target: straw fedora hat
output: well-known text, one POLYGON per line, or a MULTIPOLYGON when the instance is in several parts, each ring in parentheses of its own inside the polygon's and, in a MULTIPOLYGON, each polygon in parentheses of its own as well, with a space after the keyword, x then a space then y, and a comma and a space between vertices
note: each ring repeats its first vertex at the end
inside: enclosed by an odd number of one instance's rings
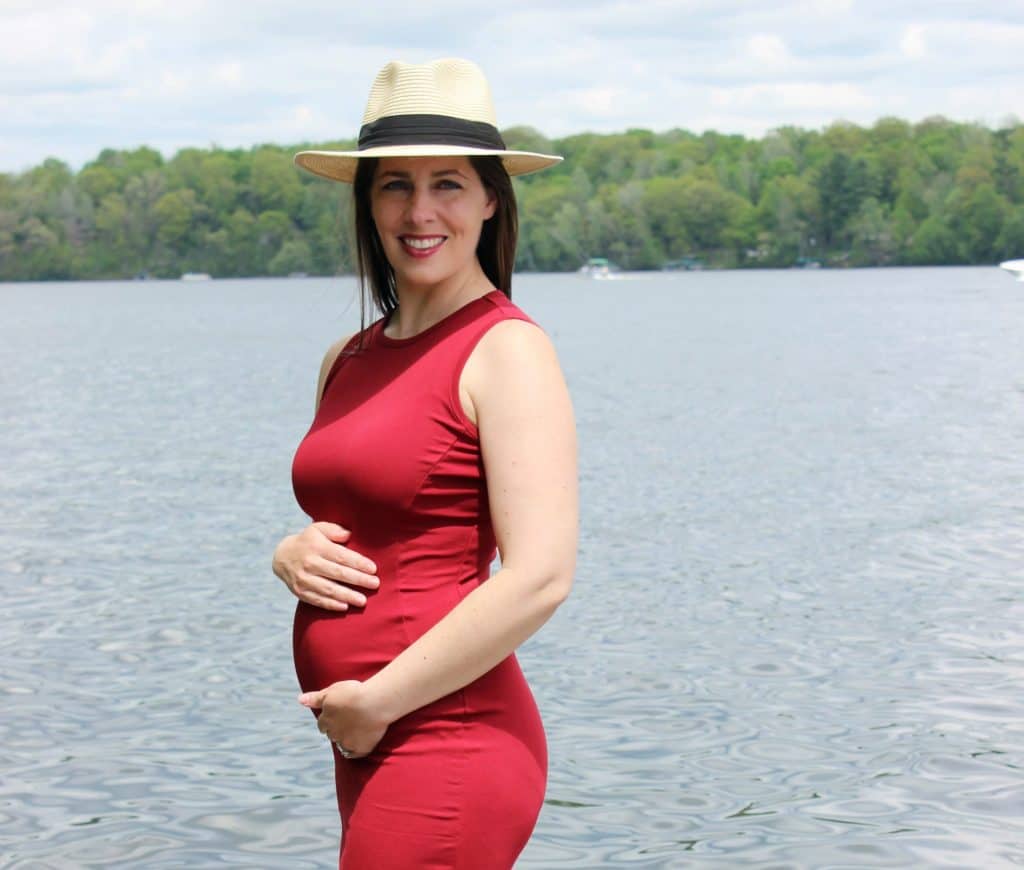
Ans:
POLYGON ((359 160, 367 157, 420 156, 499 156, 510 175, 523 175, 561 162, 562 157, 507 149, 498 130, 489 87, 481 70, 473 62, 456 58, 444 58, 420 65, 391 61, 379 72, 372 86, 359 134, 357 151, 303 151, 295 155, 295 164, 315 174, 347 183, 353 182, 359 160))

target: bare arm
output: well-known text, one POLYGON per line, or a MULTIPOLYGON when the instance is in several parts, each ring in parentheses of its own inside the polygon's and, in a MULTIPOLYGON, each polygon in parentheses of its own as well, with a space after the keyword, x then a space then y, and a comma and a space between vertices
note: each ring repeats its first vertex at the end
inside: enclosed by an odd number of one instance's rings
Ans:
POLYGON ((342 338, 330 346, 324 356, 319 372, 314 413, 318 410, 323 394, 327 378, 337 359, 343 349, 353 337, 351 335, 342 338))
POLYGON ((520 321, 505 321, 491 329, 477 346, 463 374, 468 413, 477 418, 493 523, 502 559, 501 570, 465 597, 452 611, 366 683, 346 682, 302 696, 302 704, 323 710, 319 728, 359 756, 370 752, 390 722, 473 681, 509 655, 549 618, 568 594, 574 573, 577 533, 577 496, 575 428, 568 394, 551 342, 538 328, 520 321))
MULTIPOLYGON (((272 558, 272 570, 295 596, 308 603, 327 610, 344 611, 351 606, 361 607, 367 599, 358 589, 376 589, 379 585, 374 563, 360 554, 342 545, 350 538, 350 530, 332 523, 318 522, 309 525, 297 534, 287 536, 278 543, 272 558)), ((352 337, 348 336, 336 342, 328 349, 321 364, 316 395, 315 410, 319 409, 327 377, 339 354, 352 337)))

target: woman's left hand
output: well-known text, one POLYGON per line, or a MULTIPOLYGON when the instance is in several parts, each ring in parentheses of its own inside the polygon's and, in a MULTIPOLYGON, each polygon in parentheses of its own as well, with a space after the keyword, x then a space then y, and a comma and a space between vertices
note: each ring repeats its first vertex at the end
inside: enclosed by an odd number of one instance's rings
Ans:
POLYGON ((325 689, 302 694, 299 698, 300 704, 320 713, 318 720, 318 729, 335 743, 346 758, 362 758, 371 753, 385 733, 389 723, 373 710, 364 683, 350 680, 335 683, 325 689))

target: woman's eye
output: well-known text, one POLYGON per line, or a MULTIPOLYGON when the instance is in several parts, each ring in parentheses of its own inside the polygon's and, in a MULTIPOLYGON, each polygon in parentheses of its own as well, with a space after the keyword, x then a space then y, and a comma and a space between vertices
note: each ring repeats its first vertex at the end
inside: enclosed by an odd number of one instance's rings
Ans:
POLYGON ((383 184, 381 189, 385 191, 403 191, 409 188, 409 183, 402 180, 391 180, 383 184))
POLYGON ((456 181, 449 179, 443 179, 438 182, 437 188, 447 190, 457 190, 461 189, 461 185, 456 181))

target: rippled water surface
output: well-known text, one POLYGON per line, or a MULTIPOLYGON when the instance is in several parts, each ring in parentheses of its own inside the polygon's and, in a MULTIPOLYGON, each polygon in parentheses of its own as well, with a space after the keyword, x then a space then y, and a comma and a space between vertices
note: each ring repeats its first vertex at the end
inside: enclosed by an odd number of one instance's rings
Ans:
MULTIPOLYGON (((574 395, 580 432, 583 526, 577 586, 566 605, 520 654, 548 726, 551 754, 548 801, 520 868, 677 867, 1004 867, 1024 865, 1024 290, 995 269, 645 275, 598 283, 567 276, 522 276, 515 297, 554 337, 574 395)), ((0 583, 0 865, 13 868, 229 866, 320 869, 336 863, 337 829, 329 755, 296 694, 290 655, 291 599, 268 570, 273 544, 304 521, 290 493, 290 455, 309 422, 319 360, 327 344, 359 321, 352 280, 0 285, 0 583)))

